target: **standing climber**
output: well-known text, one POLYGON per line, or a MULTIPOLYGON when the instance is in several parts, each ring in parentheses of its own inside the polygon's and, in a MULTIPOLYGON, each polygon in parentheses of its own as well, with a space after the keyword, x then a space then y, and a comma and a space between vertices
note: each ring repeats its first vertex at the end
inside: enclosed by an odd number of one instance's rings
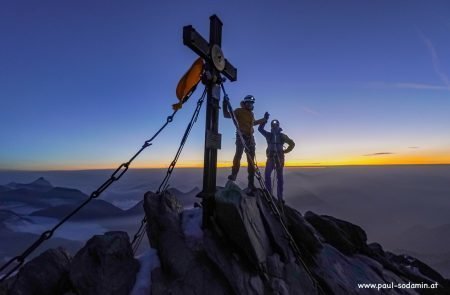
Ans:
MULTIPOLYGON (((266 123, 269 117, 269 113, 266 112, 263 119, 255 120, 253 112, 255 99, 252 95, 247 95, 240 103, 241 107, 234 110, 234 114, 243 137, 245 144, 248 148, 250 154, 247 154, 248 172, 248 188, 250 192, 254 191, 256 189, 254 184, 255 170, 253 163, 255 156, 255 142, 253 134, 254 131, 253 126, 266 123)), ((230 180, 235 181, 240 167, 240 162, 244 150, 244 146, 241 141, 239 136, 236 131, 236 150, 233 161, 232 171, 228 178, 230 180)), ((231 116, 227 109, 224 99, 223 104, 223 114, 225 118, 231 118, 231 116)))
POLYGON ((267 159, 265 171, 265 183, 266 187, 270 192, 272 191, 271 176, 273 170, 275 169, 277 176, 277 197, 280 205, 284 205, 283 192, 283 173, 284 161, 285 159, 284 154, 289 152, 293 149, 295 145, 294 141, 285 134, 281 132, 280 124, 278 120, 271 120, 271 131, 269 132, 264 129, 266 121, 259 125, 258 130, 266 139, 268 146, 266 151, 267 159), (284 144, 288 145, 286 149, 284 149, 284 144))

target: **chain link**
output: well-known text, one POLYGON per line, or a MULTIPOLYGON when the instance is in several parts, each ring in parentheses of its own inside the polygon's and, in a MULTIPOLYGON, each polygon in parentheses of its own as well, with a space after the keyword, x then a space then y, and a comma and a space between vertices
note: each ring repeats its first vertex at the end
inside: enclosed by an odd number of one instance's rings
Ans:
MULTIPOLYGON (((16 261, 17 264, 6 274, 0 278, 1 283, 22 266, 26 258, 44 242, 52 237, 55 231, 63 224, 92 200, 99 197, 110 185, 121 178, 127 171, 130 165, 133 161, 143 150, 152 145, 151 143, 163 130, 168 124, 172 122, 177 110, 175 110, 171 115, 167 117, 166 121, 162 126, 149 140, 145 141, 141 148, 131 157, 129 161, 121 164, 104 183, 91 193, 90 197, 86 200, 50 230, 43 232, 39 238, 21 254, 11 259, 0 268, 0 273, 16 261)), ((264 197, 273 213, 278 219, 293 251, 297 261, 303 265, 306 271, 315 285, 320 288, 306 265, 301 258, 301 254, 293 238, 284 222, 271 194, 267 189, 256 161, 251 157, 249 157, 251 165, 255 166, 255 175, 262 189, 264 197)), ((206 88, 196 105, 197 106, 184 134, 176 154, 167 171, 166 175, 160 185, 157 192, 158 194, 167 189, 167 185, 192 128, 197 119, 206 94, 206 88)), ((224 93, 224 99, 229 112, 245 151, 249 156, 249 149, 245 143, 237 121, 234 115, 233 110, 223 84, 220 85, 224 93)), ((141 220, 141 224, 131 243, 135 254, 143 238, 147 221, 146 216, 141 220)))
POLYGON ((90 196, 74 210, 61 220, 52 228, 42 233, 40 237, 21 254, 14 257, 4 264, 0 269, 0 274, 15 262, 18 263, 13 268, 2 277, 0 279, 0 283, 7 279, 12 274, 22 266, 28 256, 45 241, 51 238, 56 230, 70 218, 74 215, 92 200, 99 197, 103 191, 104 191, 113 183, 121 178, 127 171, 130 165, 133 161, 143 150, 152 145, 152 141, 163 131, 168 124, 172 122, 178 110, 175 110, 171 115, 167 117, 166 121, 154 135, 150 139, 146 140, 140 149, 131 157, 129 161, 121 164, 103 184, 99 186, 96 190, 92 192, 90 196))
MULTIPOLYGON (((170 178, 179 158, 191 131, 198 118, 199 114, 207 92, 206 87, 203 93, 197 102, 197 105, 192 116, 190 121, 187 126, 179 146, 173 160, 169 166, 167 170, 166 174, 164 178, 160 184, 156 193, 159 194, 167 189, 170 178)), ((147 220, 146 215, 142 220, 139 228, 135 234, 131 243, 134 252, 135 254, 139 247, 145 232, 147 220)))
POLYGON ((144 217, 141 221, 141 222, 140 226, 138 230, 135 234, 131 243, 134 255, 136 253, 138 249, 142 239, 144 235, 146 223, 147 220, 145 216, 144 217))

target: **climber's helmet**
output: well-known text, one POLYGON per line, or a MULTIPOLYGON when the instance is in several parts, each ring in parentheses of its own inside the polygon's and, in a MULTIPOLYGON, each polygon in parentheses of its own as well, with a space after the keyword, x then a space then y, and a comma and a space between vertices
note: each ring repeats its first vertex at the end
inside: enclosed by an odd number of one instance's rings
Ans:
POLYGON ((252 110, 253 110, 253 106, 255 102, 255 100, 254 96, 250 95, 246 95, 248 96, 245 96, 242 102, 247 109, 252 110))
POLYGON ((277 120, 275 119, 271 121, 271 128, 274 129, 279 129, 280 125, 280 122, 277 120))

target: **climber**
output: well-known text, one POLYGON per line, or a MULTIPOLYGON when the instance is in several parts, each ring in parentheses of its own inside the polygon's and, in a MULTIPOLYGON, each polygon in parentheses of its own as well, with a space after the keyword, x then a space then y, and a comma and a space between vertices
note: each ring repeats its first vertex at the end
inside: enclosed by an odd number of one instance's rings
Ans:
MULTIPOLYGON (((254 184, 255 172, 255 166, 252 164, 255 157, 255 142, 253 134, 254 131, 253 126, 266 123, 269 117, 269 113, 266 112, 263 119, 255 120, 253 112, 255 98, 251 95, 247 95, 241 102, 241 107, 234 110, 234 114, 238 123, 239 129, 242 134, 245 144, 249 150, 249 155, 247 155, 248 171, 248 191, 252 192, 256 189, 254 184)), ((244 149, 244 147, 236 131, 236 150, 233 161, 232 171, 228 178, 228 179, 235 182, 240 166, 240 162, 244 149)), ((224 99, 223 104, 223 114, 225 118, 231 118, 231 116, 227 109, 226 104, 224 99)))
POLYGON ((271 120, 271 132, 269 132, 264 129, 266 121, 259 125, 258 130, 266 139, 268 146, 266 150, 267 159, 265 171, 265 184, 267 189, 272 193, 271 176, 271 172, 275 169, 277 176, 277 196, 281 209, 284 205, 283 192, 283 171, 284 163, 285 159, 284 154, 289 152, 293 149, 295 145, 294 141, 285 134, 281 132, 280 123, 278 120, 271 120), (283 149, 284 144, 288 145, 286 149, 283 149))

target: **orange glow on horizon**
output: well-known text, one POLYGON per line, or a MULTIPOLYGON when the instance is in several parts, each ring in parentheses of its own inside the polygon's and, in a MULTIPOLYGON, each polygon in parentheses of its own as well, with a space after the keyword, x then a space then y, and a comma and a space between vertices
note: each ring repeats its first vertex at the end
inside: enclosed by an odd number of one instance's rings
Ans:
MULTIPOLYGON (((350 166, 393 165, 450 165, 450 157, 449 155, 437 157, 436 155, 432 156, 416 155, 407 155, 403 156, 397 155, 390 155, 384 156, 367 157, 363 156, 326 159, 314 161, 315 160, 296 160, 286 161, 285 167, 318 167, 341 166, 350 166)), ((60 165, 49 167, 35 167, 25 170, 91 170, 116 169, 117 167, 110 164, 101 164, 99 165, 60 165)), ((142 164, 135 163, 137 165, 131 165, 130 169, 159 169, 168 168, 168 163, 160 163, 152 165, 142 164)), ((182 162, 177 163, 176 168, 203 168, 203 163, 200 161, 190 161, 182 162)), ((218 168, 231 168, 232 164, 230 161, 225 161, 221 162, 218 162, 218 168)), ((258 167, 265 167, 265 161, 258 161, 258 167)), ((240 163, 242 167, 248 167, 244 160, 240 163)))
MULTIPOLYGON (((295 154, 286 157, 286 167, 317 167, 340 166, 359 166, 382 165, 450 165, 450 151, 439 149, 441 150, 415 151, 404 153, 381 154, 372 156, 359 155, 355 156, 350 154, 344 155, 331 154, 325 155, 316 155, 312 156, 305 155, 305 158, 297 159, 295 154)), ((36 164, 31 166, 21 166, 8 168, 12 170, 32 170, 36 171, 49 170, 114 170, 118 167, 120 163, 108 162, 101 162, 91 163, 84 161, 78 164, 64 163, 59 163, 55 164, 51 163, 36 164)), ((131 169, 165 169, 169 167, 170 162, 162 159, 152 160, 152 162, 141 159, 130 166, 131 169)), ((181 160, 177 163, 176 168, 203 168, 203 161, 198 159, 194 160, 181 160)), ((229 168, 233 165, 231 160, 224 161, 218 160, 218 168, 229 168)), ((258 166, 265 167, 265 158, 261 155, 256 155, 259 159, 258 166)), ((246 168, 247 164, 244 156, 240 165, 246 168)))

